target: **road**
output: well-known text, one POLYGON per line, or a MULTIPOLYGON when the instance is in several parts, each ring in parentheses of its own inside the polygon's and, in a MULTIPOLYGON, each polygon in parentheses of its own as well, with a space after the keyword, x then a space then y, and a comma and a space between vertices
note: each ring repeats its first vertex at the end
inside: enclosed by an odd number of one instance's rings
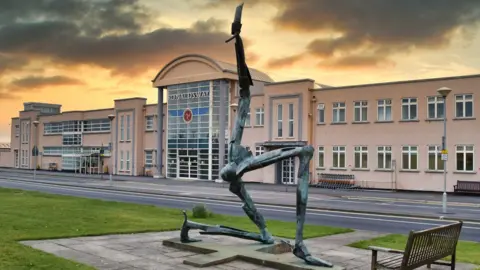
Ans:
MULTIPOLYGON (((378 192, 346 191, 331 191, 315 188, 310 188, 308 206, 317 209, 397 215, 448 219, 480 222, 480 197, 466 196, 449 196, 448 214, 442 213, 441 200, 435 197, 439 194, 378 192)), ((67 186, 93 187, 111 190, 117 190, 188 197, 207 198, 228 201, 239 202, 238 198, 228 190, 228 185, 197 181, 184 181, 163 179, 152 181, 152 178, 145 179, 141 178, 123 177, 121 181, 115 181, 111 184, 107 180, 102 181, 98 178, 79 177, 71 174, 59 173, 51 175, 40 172, 35 179, 39 182, 67 186)), ((248 184, 248 189, 256 203, 287 206, 294 206, 296 201, 295 187, 284 187, 277 185, 254 185, 248 184)), ((25 181, 33 181, 31 171, 0 171, 0 179, 11 179, 25 181)))
MULTIPOLYGON (((169 195, 151 194, 135 191, 98 189, 98 187, 86 186, 65 186, 47 183, 19 181, 14 179, 0 179, 0 186, 8 188, 13 188, 38 191, 49 193, 116 201, 155 205, 163 207, 182 209, 191 209, 194 204, 203 203, 212 211, 220 214, 239 215, 243 216, 244 214, 239 202, 214 199, 182 197, 178 195, 169 195)), ((412 230, 419 230, 450 223, 451 221, 427 218, 402 217, 369 213, 358 213, 339 211, 312 209, 308 209, 306 222, 310 224, 324 225, 364 230, 372 230, 389 233, 398 233, 405 234, 412 230)), ((268 205, 259 203, 257 205, 259 210, 264 214, 267 219, 272 219, 288 221, 295 221, 295 208, 292 206, 280 206, 268 205)), ((480 242, 480 222, 465 222, 460 239, 480 242)))

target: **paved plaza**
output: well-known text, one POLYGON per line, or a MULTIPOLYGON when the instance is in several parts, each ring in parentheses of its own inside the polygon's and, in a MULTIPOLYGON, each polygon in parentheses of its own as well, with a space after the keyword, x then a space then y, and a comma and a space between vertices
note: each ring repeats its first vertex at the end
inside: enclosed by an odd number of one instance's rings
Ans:
MULTIPOLYGON (((197 254, 163 246, 162 240, 180 237, 178 231, 168 232, 131 234, 121 235, 113 235, 32 241, 23 241, 22 243, 49 253, 94 267, 100 270, 159 270, 208 269, 221 269, 226 270, 243 269, 247 270, 262 269, 272 269, 251 264, 238 260, 228 263, 211 267, 197 268, 183 264, 184 259, 197 254)), ((346 246, 351 243, 384 235, 380 233, 368 231, 356 231, 349 233, 335 235, 305 240, 306 244, 314 255, 346 269, 370 269, 371 251, 359 249, 346 246)), ((209 236, 199 235, 197 231, 191 231, 190 236, 205 241, 216 242, 226 246, 246 244, 250 241, 223 236, 209 236)), ((457 269, 474 269, 479 266, 457 262, 457 269)), ((449 267, 432 265, 432 269, 449 269, 449 267)), ((378 254, 380 259, 387 254, 378 254)), ((284 255, 294 257, 290 252, 284 255)))

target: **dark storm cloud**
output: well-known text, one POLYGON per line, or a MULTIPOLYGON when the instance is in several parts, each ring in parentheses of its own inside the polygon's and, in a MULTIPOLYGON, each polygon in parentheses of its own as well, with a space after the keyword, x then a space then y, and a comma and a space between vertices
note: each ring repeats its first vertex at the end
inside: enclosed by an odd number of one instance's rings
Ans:
POLYGON ((224 42, 228 37, 229 26, 222 21, 211 19, 204 21, 198 21, 187 29, 161 28, 151 31, 144 31, 152 25, 156 15, 151 13, 136 0, 106 0, 102 1, 66 0, 27 0, 23 1, 9 0, 0 4, 1 15, 8 15, 8 19, 2 18, 0 22, 0 52, 35 59, 44 59, 66 67, 83 64, 102 67, 111 70, 113 74, 121 74, 130 76, 149 71, 153 73, 169 61, 181 54, 188 53, 196 53, 205 54, 224 61, 234 61, 235 57, 232 45, 224 42))
POLYGON ((32 76, 27 77, 15 80, 10 83, 11 87, 18 90, 23 89, 27 89, 25 90, 32 89, 41 88, 50 86, 73 85, 80 85, 84 83, 76 79, 64 76, 54 76, 48 77, 32 76))
POLYGON ((4 72, 11 71, 20 70, 20 69, 28 64, 28 60, 22 57, 14 57, 0 53, 0 75, 4 73, 4 72))
POLYGON ((480 1, 476 0, 404 0, 400 1, 380 0, 352 0, 348 1, 314 0, 283 0, 278 2, 279 11, 272 21, 278 29, 294 31, 321 35, 333 33, 331 38, 324 37, 316 39, 306 46, 306 52, 311 54, 323 60, 328 60, 330 64, 347 62, 353 59, 359 64, 372 65, 386 61, 391 56, 398 53, 407 53, 415 49, 439 49, 449 45, 453 35, 457 32, 473 34, 473 29, 479 25, 480 19, 480 1), (374 61, 359 60, 366 59, 378 59, 374 61))

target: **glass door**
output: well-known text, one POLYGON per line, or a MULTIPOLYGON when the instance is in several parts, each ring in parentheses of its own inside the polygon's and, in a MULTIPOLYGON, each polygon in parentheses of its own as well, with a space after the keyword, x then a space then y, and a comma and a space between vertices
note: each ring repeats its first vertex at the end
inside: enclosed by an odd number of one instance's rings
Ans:
POLYGON ((282 179, 281 179, 283 184, 294 184, 295 182, 295 161, 293 157, 288 159, 282 160, 282 179))

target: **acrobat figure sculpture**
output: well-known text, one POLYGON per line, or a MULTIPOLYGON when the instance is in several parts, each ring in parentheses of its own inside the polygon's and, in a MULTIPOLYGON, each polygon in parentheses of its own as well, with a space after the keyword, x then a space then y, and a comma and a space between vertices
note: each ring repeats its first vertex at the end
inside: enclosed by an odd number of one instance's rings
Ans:
POLYGON ((271 151, 254 157, 241 143, 245 122, 250 106, 250 86, 254 85, 246 62, 243 43, 240 34, 242 25, 241 20, 243 3, 237 7, 231 30, 233 36, 225 42, 235 39, 235 46, 240 93, 238 109, 231 140, 229 144, 229 162, 220 172, 221 178, 230 184, 229 190, 240 198, 243 203, 243 209, 246 214, 259 228, 260 234, 223 226, 212 226, 188 221, 185 213, 185 219, 181 233, 182 242, 192 242, 199 241, 188 237, 188 231, 193 228, 202 230, 201 234, 219 234, 254 240, 267 244, 273 244, 275 240, 269 232, 263 215, 258 211, 241 178, 246 173, 278 162, 293 157, 298 157, 300 161, 299 170, 297 176, 298 180, 296 202, 296 209, 297 223, 295 241, 293 248, 293 254, 297 257, 303 259, 307 264, 332 268, 332 264, 323 260, 313 257, 309 252, 303 241, 303 233, 308 196, 309 178, 309 164, 313 156, 314 148, 310 146, 284 148, 271 151))

